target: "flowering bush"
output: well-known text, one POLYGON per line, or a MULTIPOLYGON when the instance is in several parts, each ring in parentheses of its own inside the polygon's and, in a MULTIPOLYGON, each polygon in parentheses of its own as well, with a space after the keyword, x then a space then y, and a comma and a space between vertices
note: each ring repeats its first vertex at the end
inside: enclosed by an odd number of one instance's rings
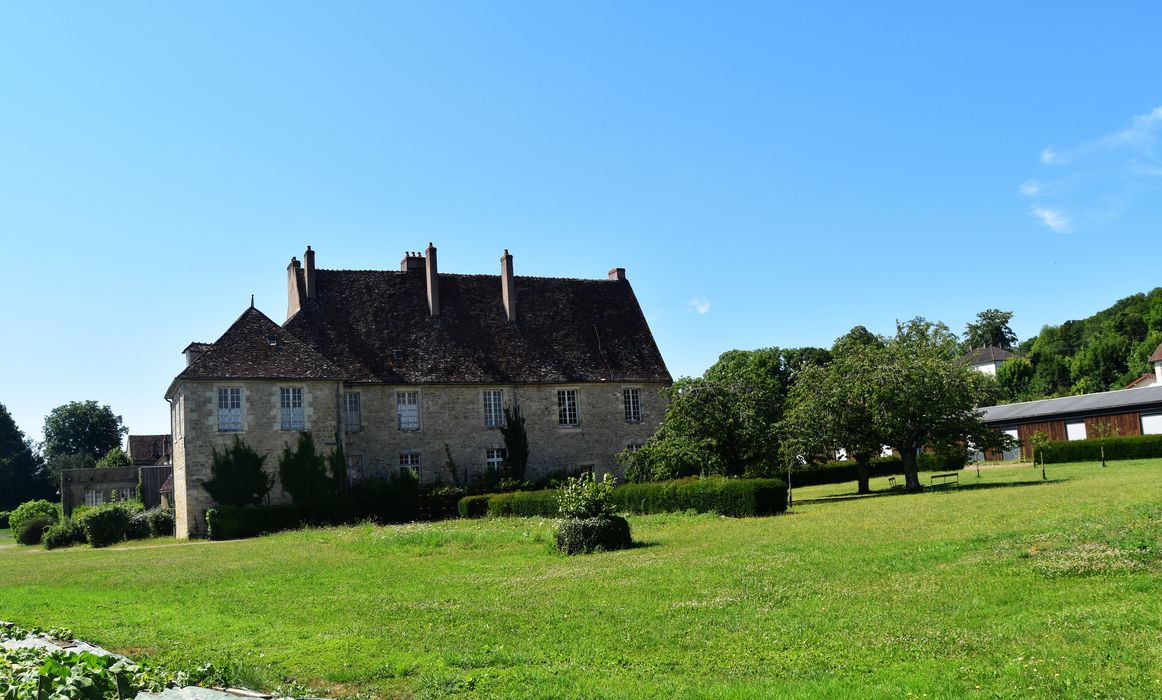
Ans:
POLYGON ((605 474, 601 481, 597 481, 591 472, 575 477, 571 477, 558 489, 557 500, 561 517, 568 519, 586 519, 614 516, 613 491, 616 480, 609 474, 605 474))

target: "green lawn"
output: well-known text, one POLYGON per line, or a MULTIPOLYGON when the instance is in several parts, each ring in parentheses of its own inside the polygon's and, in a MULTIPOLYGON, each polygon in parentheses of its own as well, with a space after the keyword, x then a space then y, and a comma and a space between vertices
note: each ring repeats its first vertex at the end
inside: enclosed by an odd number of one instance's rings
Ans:
MULTIPOLYGON (((301 531, 250 541, 49 552, 19 547, 0 548, 0 617, 26 625, 71 627, 80 638, 164 661, 214 660, 270 686, 291 678, 330 693, 397 697, 723 697, 728 698, 1161 697, 1162 681, 1162 460, 1049 467, 1049 484, 1031 466, 962 473, 962 487, 918 495, 896 494, 806 503, 787 515, 759 520, 682 515, 631 518, 639 549, 567 559, 554 552, 551 521, 520 519, 301 531)), ((849 484, 796 489, 796 499, 846 498, 855 489, 849 484)))

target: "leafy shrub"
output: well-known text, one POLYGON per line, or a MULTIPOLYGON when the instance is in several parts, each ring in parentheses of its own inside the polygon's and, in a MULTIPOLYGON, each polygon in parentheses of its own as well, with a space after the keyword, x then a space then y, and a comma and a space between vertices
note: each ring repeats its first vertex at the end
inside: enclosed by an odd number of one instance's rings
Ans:
POLYGON ((592 518, 572 518, 561 521, 557 534, 557 546, 560 551, 569 555, 592 552, 597 550, 610 551, 632 547, 631 531, 628 523, 623 517, 612 515, 592 518))
POLYGON ((317 452, 312 434, 305 431, 299 433, 299 437, 296 447, 292 450, 290 445, 285 446, 279 461, 279 477, 284 491, 289 494, 295 503, 303 503, 325 498, 336 491, 336 481, 327 477, 327 458, 317 452))
POLYGON ((9 517, 9 523, 12 530, 17 531, 21 530, 22 524, 31 518, 40 517, 46 518, 54 524, 62 519, 63 513, 60 505, 43 499, 25 502, 10 512, 9 517))
POLYGON ((211 468, 211 478, 203 482, 202 486, 219 505, 258 505, 269 492, 273 484, 273 478, 264 471, 263 466, 266 456, 259 454, 245 443, 236 435, 233 444, 221 453, 213 449, 211 468))
POLYGON ((149 520, 144 511, 131 513, 126 532, 126 539, 130 540, 145 539, 151 536, 149 520))
POLYGON ((151 537, 162 537, 173 536, 175 531, 175 513, 172 507, 167 508, 158 506, 142 512, 148 523, 151 537))
POLYGON ((381 523, 394 523, 415 521, 418 517, 419 483, 415 475, 409 470, 404 470, 388 479, 374 478, 366 479, 351 488, 343 510, 349 515, 357 519, 373 519, 381 523))
POLYGON ((0 529, 9 529, 10 525, 9 520, 9 511, 0 511, 0 529))
MULTIPOLYGON (((1105 459, 1112 460, 1142 459, 1162 457, 1162 435, 1139 435, 1135 436, 1112 436, 1104 438, 1105 459)), ((1102 439, 1094 439, 1051 442, 1045 446, 1043 452, 1045 461, 1056 464, 1085 461, 1099 461, 1101 457, 1102 439)))
POLYGON ((56 523, 54 520, 48 517, 42 516, 35 516, 21 521, 19 527, 14 528, 16 540, 20 545, 33 545, 40 544, 45 531, 56 523))
POLYGON ((560 488, 557 493, 557 499, 560 515, 568 519, 590 519, 611 516, 615 513, 612 494, 616 480, 608 473, 604 475, 602 480, 598 482, 592 472, 575 477, 569 478, 560 488))
POLYGON ((489 494, 467 496, 459 499, 457 507, 460 518, 478 518, 487 516, 491 495, 489 494))
POLYGON ((42 542, 45 549, 57 549, 86 543, 87 539, 82 526, 77 522, 71 519, 65 519, 49 528, 43 535, 42 542))
POLYGON ((88 541, 94 547, 104 547, 124 541, 127 537, 133 515, 132 510, 124 504, 114 503, 96 507, 86 512, 79 520, 88 541))

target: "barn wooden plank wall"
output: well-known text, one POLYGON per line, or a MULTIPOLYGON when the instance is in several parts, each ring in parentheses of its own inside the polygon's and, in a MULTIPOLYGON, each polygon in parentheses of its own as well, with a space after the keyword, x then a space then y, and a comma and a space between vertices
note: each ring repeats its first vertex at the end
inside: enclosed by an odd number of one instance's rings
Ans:
POLYGON ((1033 450, 1031 440, 1032 435, 1039 431, 1045 433, 1051 441, 1063 441, 1067 439, 1065 425, 1065 421, 1061 420, 1022 424, 1018 426, 1018 437, 1021 443, 1021 450, 1022 458, 1028 460, 1032 459, 1033 450))
POLYGON ((1085 418, 1086 434, 1090 439, 1099 437, 1097 425, 1101 423, 1109 424, 1112 428, 1111 435, 1129 436, 1141 434, 1141 427, 1140 414, 1136 412, 1107 416, 1091 417, 1085 418))

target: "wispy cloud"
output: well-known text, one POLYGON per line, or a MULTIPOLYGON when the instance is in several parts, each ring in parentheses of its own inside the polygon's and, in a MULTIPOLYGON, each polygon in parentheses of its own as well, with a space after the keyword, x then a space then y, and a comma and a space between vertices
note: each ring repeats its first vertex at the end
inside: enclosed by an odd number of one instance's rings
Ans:
POLYGON ((1044 224, 1059 233, 1065 233, 1069 232, 1069 219, 1063 212, 1051 209, 1033 206, 1032 211, 1044 224))
POLYGON ((1081 231, 1089 227, 1099 228, 1116 219, 1129 209, 1131 200, 1145 190, 1162 187, 1162 160, 1157 151, 1158 138, 1162 130, 1162 105, 1144 114, 1132 117, 1128 126, 1095 139, 1069 147, 1047 146, 1040 153, 1041 164, 1046 167, 1044 179, 1029 178, 1018 186, 1019 194, 1030 201, 1030 213, 1044 225, 1058 233, 1081 231))
POLYGON ((710 310, 711 306, 711 302, 704 297, 695 297, 690 299, 689 311, 697 312, 699 314, 707 314, 710 310))

